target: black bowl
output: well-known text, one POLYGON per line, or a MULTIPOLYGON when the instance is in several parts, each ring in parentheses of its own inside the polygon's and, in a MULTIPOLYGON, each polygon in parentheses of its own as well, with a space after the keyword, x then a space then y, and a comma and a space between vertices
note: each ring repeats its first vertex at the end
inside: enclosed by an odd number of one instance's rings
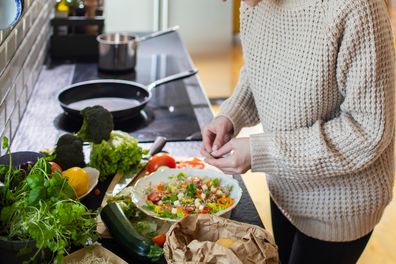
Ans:
MULTIPOLYGON (((19 264, 29 260, 32 256, 33 257, 37 250, 36 244, 34 240, 9 240, 5 237, 0 236, 0 252, 1 258, 0 263, 3 263, 2 261, 3 260, 7 262, 3 262, 9 264, 19 264)), ((37 261, 32 263, 40 263, 39 257, 37 257, 37 261)))
MULTIPOLYGON (((40 158, 45 156, 42 154, 37 152, 25 151, 22 151, 18 152, 13 152, 11 153, 12 159, 12 163, 13 167, 17 167, 23 163, 28 161, 32 161, 34 163, 40 158)), ((0 157, 0 164, 5 165, 9 165, 9 156, 10 155, 6 154, 0 157)))

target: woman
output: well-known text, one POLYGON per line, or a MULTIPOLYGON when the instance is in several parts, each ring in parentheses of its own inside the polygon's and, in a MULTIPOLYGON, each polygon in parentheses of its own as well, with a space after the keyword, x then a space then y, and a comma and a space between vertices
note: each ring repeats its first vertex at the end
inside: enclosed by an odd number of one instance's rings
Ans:
POLYGON ((379 221, 386 206, 392 198, 393 175, 394 93, 394 52, 391 28, 384 0, 246 0, 241 7, 241 36, 245 65, 241 71, 240 80, 233 94, 222 106, 219 115, 203 131, 203 146, 201 151, 206 157, 207 162, 230 174, 243 173, 250 169, 266 174, 271 197, 272 220, 274 233, 282 263, 355 263, 364 249, 374 227, 379 221), (243 127, 255 125, 260 122, 264 132, 245 138, 234 138, 243 127))

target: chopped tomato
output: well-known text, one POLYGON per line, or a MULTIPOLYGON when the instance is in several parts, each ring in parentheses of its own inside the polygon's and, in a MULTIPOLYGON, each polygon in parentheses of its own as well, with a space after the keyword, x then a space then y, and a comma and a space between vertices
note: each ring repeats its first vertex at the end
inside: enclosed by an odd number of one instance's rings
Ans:
POLYGON ((199 158, 197 157, 195 157, 190 159, 182 161, 178 161, 177 168, 194 168, 203 169, 205 166, 204 162, 199 158))
POLYGON ((158 153, 150 158, 148 162, 146 170, 150 173, 151 173, 157 170, 159 167, 164 166, 171 168, 176 168, 176 162, 174 158, 168 154, 166 153, 158 153))
POLYGON ((147 199, 154 203, 155 204, 159 202, 162 198, 162 194, 159 192, 152 192, 151 194, 147 196, 147 199))
POLYGON ((62 168, 57 163, 53 162, 49 162, 49 163, 51 166, 51 174, 55 173, 56 169, 57 170, 60 172, 62 172, 62 168))
POLYGON ((166 235, 162 233, 163 234, 160 234, 152 238, 153 243, 161 247, 163 247, 164 244, 166 240, 166 235))
POLYGON ((210 208, 209 207, 205 207, 197 213, 202 214, 208 214, 210 212, 210 208))
POLYGON ((184 217, 185 216, 189 215, 189 213, 181 207, 176 207, 177 211, 183 213, 184 217))
POLYGON ((157 186, 157 190, 162 193, 165 192, 166 188, 165 188, 164 184, 160 184, 157 186))
POLYGON ((185 210, 189 213, 190 213, 196 209, 196 206, 192 205, 187 205, 185 208, 185 210))
POLYGON ((229 197, 223 197, 218 199, 217 200, 217 204, 220 206, 227 208, 233 205, 234 201, 235 200, 229 197))

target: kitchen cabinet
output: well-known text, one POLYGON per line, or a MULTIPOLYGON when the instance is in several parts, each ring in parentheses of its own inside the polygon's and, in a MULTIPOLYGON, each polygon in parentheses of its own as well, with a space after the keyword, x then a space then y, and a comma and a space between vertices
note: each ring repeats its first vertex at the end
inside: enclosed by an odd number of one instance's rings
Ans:
POLYGON ((164 29, 171 26, 180 25, 180 34, 189 51, 194 55, 199 54, 204 54, 202 55, 225 53, 230 51, 232 42, 232 34, 233 16, 232 1, 224 2, 220 0, 147 0, 142 1, 138 0, 107 0, 105 3, 104 13, 106 21, 106 32, 119 31, 147 31, 164 29))

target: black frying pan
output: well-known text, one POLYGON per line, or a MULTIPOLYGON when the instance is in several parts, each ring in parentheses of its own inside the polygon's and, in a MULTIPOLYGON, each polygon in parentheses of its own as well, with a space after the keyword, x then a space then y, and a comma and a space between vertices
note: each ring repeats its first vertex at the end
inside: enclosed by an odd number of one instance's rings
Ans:
POLYGON ((197 73, 197 69, 192 69, 187 71, 172 75, 156 81, 146 86, 132 81, 116 80, 98 80, 76 83, 66 88, 58 94, 58 99, 61 106, 67 114, 74 118, 81 118, 80 113, 81 110, 88 106, 101 105, 111 112, 115 120, 118 120, 132 118, 138 115, 152 97, 151 89, 160 85, 173 81, 189 77, 197 73))

